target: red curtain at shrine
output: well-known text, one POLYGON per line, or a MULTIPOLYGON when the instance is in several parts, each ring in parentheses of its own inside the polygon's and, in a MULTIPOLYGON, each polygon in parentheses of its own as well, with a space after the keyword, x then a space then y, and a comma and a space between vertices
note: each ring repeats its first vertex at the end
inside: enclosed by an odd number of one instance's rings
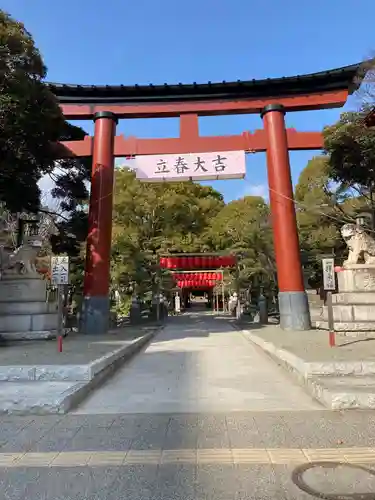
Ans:
POLYGON ((194 269, 212 269, 224 267, 231 267, 236 264, 236 260, 235 256, 198 256, 174 257, 171 256, 167 257, 161 257, 159 262, 162 268, 187 270, 194 269))
POLYGON ((174 273, 173 276, 176 282, 178 287, 182 288, 205 289, 214 287, 216 284, 222 280, 222 273, 219 272, 215 273, 206 273, 195 272, 193 273, 174 273))
POLYGON ((206 285, 210 282, 221 281, 223 278, 223 272, 193 272, 191 273, 173 273, 173 278, 178 282, 188 282, 191 284, 188 286, 214 286, 212 285, 206 285))
POLYGON ((176 285, 180 288, 205 289, 208 289, 214 287, 216 282, 212 281, 198 281, 190 280, 188 281, 178 281, 176 285))

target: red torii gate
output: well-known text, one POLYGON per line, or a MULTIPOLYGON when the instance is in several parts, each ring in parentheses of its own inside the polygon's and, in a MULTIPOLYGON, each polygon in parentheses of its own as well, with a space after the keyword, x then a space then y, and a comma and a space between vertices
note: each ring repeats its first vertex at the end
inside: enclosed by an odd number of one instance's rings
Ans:
POLYGON ((130 157, 138 155, 157 155, 199 152, 242 150, 249 152, 266 152, 269 188, 279 292, 280 324, 283 329, 305 330, 311 327, 308 303, 304 288, 289 160, 289 150, 321 150, 323 145, 321 132, 298 132, 293 129, 286 129, 284 117, 286 112, 303 111, 340 107, 346 102, 347 96, 359 86, 358 72, 360 63, 345 67, 307 75, 260 80, 200 84, 112 86, 49 84, 50 89, 57 97, 66 120, 92 119, 95 123, 94 137, 87 137, 81 141, 68 141, 58 144, 57 157, 92 156, 93 160, 84 290, 83 331, 87 333, 101 333, 108 329, 109 297, 109 281, 114 170, 114 157, 130 157), (180 138, 142 139, 115 135, 116 124, 120 118, 157 118, 162 117, 180 117, 180 138), (203 137, 199 135, 198 116, 260 113, 265 129, 229 136, 203 137))

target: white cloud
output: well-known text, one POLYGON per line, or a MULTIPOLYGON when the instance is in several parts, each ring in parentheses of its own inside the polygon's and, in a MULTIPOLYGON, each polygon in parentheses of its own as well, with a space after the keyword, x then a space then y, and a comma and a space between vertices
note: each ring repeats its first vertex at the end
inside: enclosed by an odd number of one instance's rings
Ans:
POLYGON ((130 169, 130 170, 134 170, 136 166, 135 165, 134 159, 128 159, 123 157, 119 157, 115 159, 115 168, 126 167, 130 169))
POLYGON ((126 159, 122 157, 117 157, 119 158, 115 158, 115 167, 121 167, 125 165, 126 163, 126 159))
POLYGON ((268 200, 268 185, 266 184, 251 184, 247 183, 243 191, 242 196, 258 196, 262 197, 266 200, 268 200))
POLYGON ((42 177, 38 183, 39 189, 40 187, 41 193, 42 203, 45 204, 50 207, 54 204, 53 198, 51 194, 51 190, 55 187, 55 183, 51 177, 51 176, 47 174, 42 177))

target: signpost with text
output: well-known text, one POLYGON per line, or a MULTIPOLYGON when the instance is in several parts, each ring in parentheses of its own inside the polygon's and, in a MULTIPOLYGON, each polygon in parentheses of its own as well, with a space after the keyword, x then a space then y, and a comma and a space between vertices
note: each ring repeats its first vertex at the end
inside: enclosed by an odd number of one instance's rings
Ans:
POLYGON ((328 313, 329 342, 330 347, 335 347, 334 319, 333 314, 332 293, 336 288, 335 275, 334 262, 334 258, 326 258, 322 260, 323 276, 323 282, 324 290, 327 291, 327 297, 326 302, 328 313))
POLYGON ((324 258, 323 260, 322 258, 323 280, 324 290, 329 291, 334 291, 336 288, 335 277, 334 262, 334 258, 324 258))
POLYGON ((64 294, 64 287, 69 284, 69 256, 51 256, 51 284, 57 286, 58 315, 58 329, 57 333, 58 347, 59 352, 63 352, 62 351, 63 323, 64 319, 63 302, 64 294))

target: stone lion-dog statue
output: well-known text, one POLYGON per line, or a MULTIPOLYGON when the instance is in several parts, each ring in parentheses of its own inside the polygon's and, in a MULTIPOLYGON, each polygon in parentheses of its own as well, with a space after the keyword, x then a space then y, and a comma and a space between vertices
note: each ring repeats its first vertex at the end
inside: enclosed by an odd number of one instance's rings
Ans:
POLYGON ((23 244, 12 252, 7 252, 4 248, 0 248, 2 273, 5 277, 7 275, 23 277, 39 277, 36 266, 37 259, 42 243, 41 239, 36 236, 31 237, 27 237, 25 243, 23 244))
POLYGON ((360 258, 363 258, 364 263, 370 265, 375 265, 375 239, 366 233, 365 229, 355 224, 347 223, 341 229, 341 234, 348 247, 349 252, 346 260, 343 265, 357 264, 360 258))

